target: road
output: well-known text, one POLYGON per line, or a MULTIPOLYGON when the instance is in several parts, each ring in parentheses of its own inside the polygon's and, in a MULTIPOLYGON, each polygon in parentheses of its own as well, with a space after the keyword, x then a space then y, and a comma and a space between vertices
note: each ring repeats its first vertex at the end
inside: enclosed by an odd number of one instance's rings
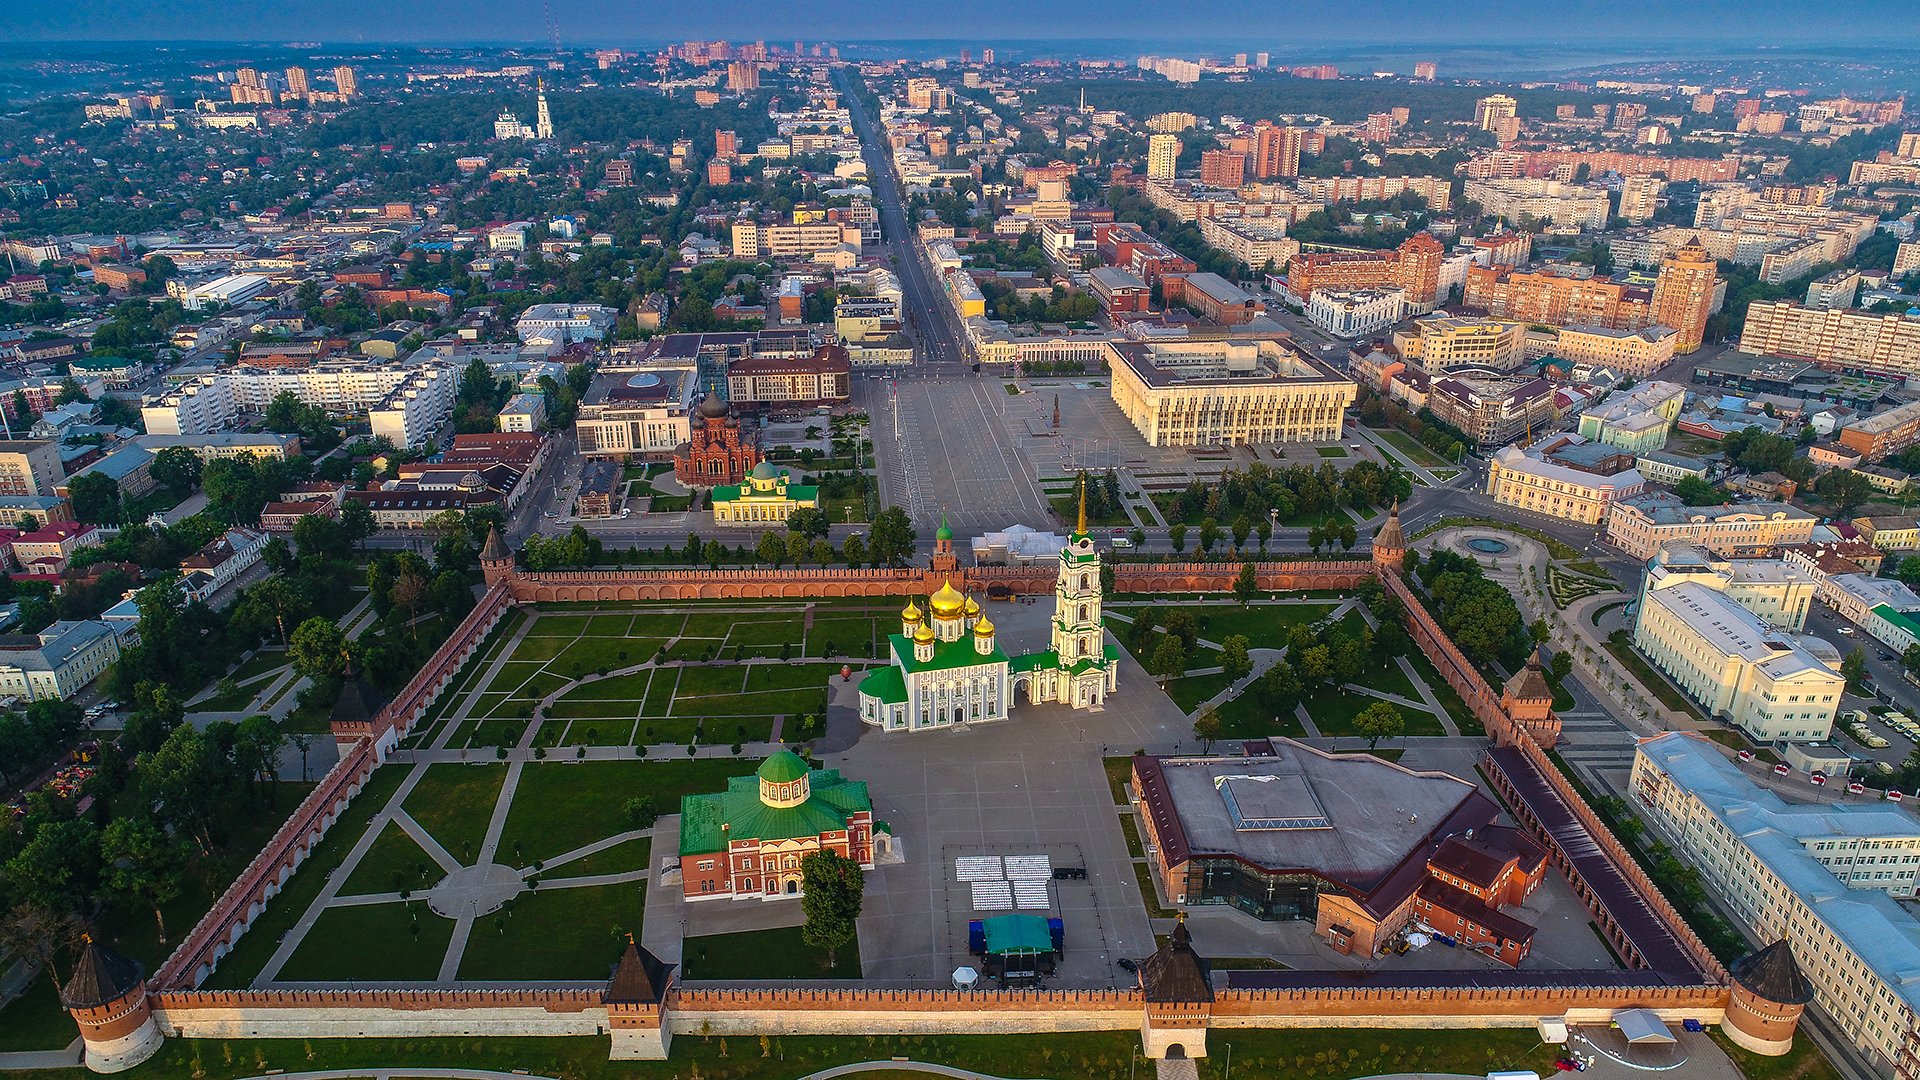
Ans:
POLYGON ((913 230, 909 226, 892 161, 891 149, 854 89, 847 68, 836 69, 834 77, 846 100, 855 131, 860 140, 881 217, 882 244, 901 282, 906 321, 916 339, 919 355, 916 360, 937 364, 961 364, 967 361, 966 338, 929 262, 919 250, 913 230))

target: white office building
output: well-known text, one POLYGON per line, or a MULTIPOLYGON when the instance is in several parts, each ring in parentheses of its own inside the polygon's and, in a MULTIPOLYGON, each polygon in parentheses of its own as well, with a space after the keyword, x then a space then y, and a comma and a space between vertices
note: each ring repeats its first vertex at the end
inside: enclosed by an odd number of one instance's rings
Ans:
POLYGON ((1814 742, 1828 738, 1846 681, 1838 672, 1839 654, 1830 644, 1774 627, 1712 584, 1693 578, 1663 587, 1643 587, 1633 644, 1711 714, 1740 728, 1756 742, 1814 742))
POLYGON ((528 308, 515 323, 516 334, 523 343, 539 340, 559 345, 588 340, 603 340, 616 326, 618 312, 604 305, 551 303, 534 305, 528 308))
POLYGON ((1786 941, 1814 990, 1813 1006, 1826 1016, 1851 1045, 1868 1057, 1876 1073, 1890 1075, 1903 1043, 1912 1038, 1920 1002, 1920 921, 1895 898, 1913 898, 1920 864, 1920 826, 1907 811, 1885 803, 1790 803, 1748 776, 1717 747, 1698 735, 1670 731, 1638 744, 1629 790, 1634 807, 1699 872, 1703 887, 1760 942, 1786 941))
POLYGON ((1365 336, 1387 329, 1407 316, 1408 308, 1405 291, 1398 289, 1373 289, 1357 290, 1315 289, 1309 297, 1306 313, 1311 322, 1337 337, 1354 338, 1365 336))

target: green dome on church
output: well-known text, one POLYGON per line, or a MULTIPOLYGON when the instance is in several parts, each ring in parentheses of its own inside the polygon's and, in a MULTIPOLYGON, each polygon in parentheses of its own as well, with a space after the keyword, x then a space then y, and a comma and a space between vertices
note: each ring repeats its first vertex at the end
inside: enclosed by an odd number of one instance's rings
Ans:
POLYGON ((935 535, 936 540, 943 541, 951 541, 953 538, 953 533, 947 520, 945 513, 943 512, 940 524, 937 529, 935 535))
POLYGON ((810 770, 805 761, 794 752, 783 750, 768 757, 757 770, 758 777, 763 781, 775 784, 791 783, 807 776, 810 770))

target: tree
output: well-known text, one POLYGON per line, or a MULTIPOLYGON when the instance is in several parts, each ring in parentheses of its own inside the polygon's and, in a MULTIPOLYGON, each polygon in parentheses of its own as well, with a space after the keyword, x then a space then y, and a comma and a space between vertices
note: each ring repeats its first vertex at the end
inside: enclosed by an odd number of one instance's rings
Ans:
POLYGON ((1223 723, 1213 705, 1204 705, 1193 722, 1194 735, 1203 743, 1203 752, 1210 752, 1212 744, 1223 736, 1223 723))
POLYGON ((175 498, 185 498, 199 482, 203 469, 201 460, 195 452, 187 447, 171 446, 158 451, 149 465, 149 473, 154 481, 167 488, 175 498))
POLYGON ((163 908, 180 896, 184 888, 188 853, 184 845, 171 838, 149 818, 125 817, 110 821, 102 836, 103 884, 107 892, 125 902, 151 908, 155 920, 159 944, 165 945, 168 941, 163 908))
POLYGON ((622 815, 631 830, 642 830, 652 828, 658 816, 658 810, 651 796, 640 796, 626 800, 622 807, 622 815))
POLYGON ((1267 669, 1257 681, 1256 691, 1261 700, 1277 712, 1290 711, 1297 705, 1303 688, 1291 664, 1283 658, 1267 669))
POLYGON ((1242 564, 1233 585, 1233 591, 1236 598, 1245 606, 1258 596, 1259 590, 1254 562, 1247 562, 1242 564))
POLYGON ((824 850, 805 856, 801 861, 802 910, 806 920, 801 932, 804 944, 827 951, 829 969, 837 965, 837 949, 855 938, 857 920, 863 908, 864 876, 859 864, 835 851, 824 850))
POLYGON ((0 868, 0 880, 4 880, 11 898, 54 913, 83 913, 90 908, 97 887, 100 854, 98 830, 90 818, 60 819, 30 819, 31 837, 0 868))
POLYGON ((1858 691, 1863 687, 1866 673, 1866 659, 1864 650, 1857 646, 1843 658, 1841 665, 1841 673, 1845 679, 1848 687, 1858 691))
POLYGON ((1221 536, 1221 528, 1216 520, 1210 516, 1203 519, 1199 527, 1198 542, 1203 553, 1210 553, 1221 536))
POLYGON ((1222 655, 1221 664, 1223 671, 1231 681, 1236 682, 1250 674, 1253 666, 1249 653, 1250 642, 1246 635, 1229 635, 1222 643, 1222 655))
POLYGON ((1901 661, 1905 670, 1916 675, 1920 675, 1920 642, 1907 647, 1902 654, 1901 661))
POLYGON ((287 649, 294 671, 311 679, 319 680, 336 677, 345 671, 347 644, 345 636, 335 623, 323 617, 315 616, 300 624, 292 635, 287 649))
POLYGON ((1854 510, 1872 498, 1873 488, 1864 475, 1847 469, 1831 469, 1819 478, 1814 487, 1814 494, 1833 508, 1836 517, 1845 518, 1854 510))
POLYGON ((1368 706, 1355 717, 1354 724, 1356 732, 1369 740, 1369 752, 1373 751, 1381 739, 1398 737, 1404 733, 1406 724, 1405 718, 1398 707, 1389 702, 1379 701, 1368 706))
POLYGON ((797 507, 790 513, 787 524, 788 531, 811 538, 823 538, 828 536, 830 522, 824 509, 809 507, 797 507))
POLYGON ((844 542, 842 548, 842 556, 850 568, 857 568, 865 561, 867 554, 865 544, 858 535, 849 535, 844 542))
POLYGON ((120 518, 121 494, 119 482, 112 477, 100 472, 91 472, 74 477, 67 483, 75 517, 80 521, 95 524, 117 524, 120 518))
POLYGON ((364 501, 350 499, 340 508, 339 523, 350 544, 357 548, 377 530, 377 524, 373 511, 364 501))
POLYGON ((1181 522, 1177 522, 1169 527, 1169 541, 1176 555, 1184 551, 1187 534, 1187 526, 1181 522))
POLYGON ((1230 527, 1234 546, 1236 551, 1244 547, 1253 527, 1250 519, 1244 513, 1234 519, 1230 527))
POLYGON ((875 566, 897 566, 913 555, 917 541, 917 534, 904 510, 897 507, 889 507, 876 515, 869 533, 868 545, 871 560, 875 566))
POLYGON ((1184 674, 1187 664, 1187 650, 1183 642, 1175 635, 1169 634, 1163 636, 1152 654, 1149 665, 1153 673, 1159 677, 1163 687, 1168 679, 1184 674))
POLYGON ((789 552, 786 543, 779 534, 772 532, 765 532, 756 547, 756 555, 760 562, 768 564, 778 570, 789 552))
POLYGON ((1726 494, 1702 477, 1696 476, 1685 476, 1673 486, 1674 494, 1689 506, 1705 506, 1720 505, 1727 501, 1726 494))

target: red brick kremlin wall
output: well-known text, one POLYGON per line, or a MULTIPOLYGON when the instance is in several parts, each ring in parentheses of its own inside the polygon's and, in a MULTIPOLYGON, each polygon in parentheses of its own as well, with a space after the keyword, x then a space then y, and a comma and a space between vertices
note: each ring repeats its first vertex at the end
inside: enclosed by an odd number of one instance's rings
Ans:
MULTIPOLYGON (((516 570, 502 577, 516 602, 600 602, 714 599, 915 596, 935 592, 951 578, 957 589, 983 591, 1000 585, 1018 594, 1044 594, 1053 591, 1058 571, 1050 563, 1027 567, 965 567, 950 573, 924 569, 843 569, 600 570, 534 573, 516 570)), ((1119 593, 1230 592, 1242 563, 1222 562, 1115 564, 1115 589, 1119 593)), ((1262 590, 1352 589, 1374 573, 1372 564, 1365 560, 1256 562, 1256 581, 1262 590)))
MULTIPOLYGON (((399 1015, 445 1010, 516 1008, 572 1016, 597 1007, 602 986, 458 990, 193 991, 275 894, 369 776, 389 732, 405 732, 480 645, 510 602, 909 594, 935 590, 947 576, 923 570, 642 571, 531 575, 490 568, 488 596, 327 777, 154 976, 155 1006, 170 1031, 192 1026, 196 1013, 212 1024, 244 1025, 235 1009, 257 1020, 263 1011, 367 1009, 399 1015)), ((1587 831, 1700 962, 1707 979, 1696 986, 1367 989, 1342 986, 1219 992, 1212 1013, 1229 1026, 1286 1026, 1290 1021, 1396 1023, 1410 1017, 1474 1026, 1494 1017, 1551 1015, 1573 1010, 1642 1005, 1708 1018, 1727 1003, 1726 974, 1533 741, 1506 717, 1492 688, 1472 669, 1394 572, 1380 575, 1406 606, 1410 631, 1424 652, 1501 744, 1519 747, 1574 809, 1587 831)), ((884 990, 759 990, 677 987, 670 1004, 675 1015, 790 1012, 802 1028, 827 1026, 833 1014, 953 1013, 1008 1014, 1008 1023, 1057 1024, 1075 1014, 1136 1013, 1143 1006, 1137 991, 1071 991, 996 993, 884 990)), ((1216 592, 1231 589, 1238 563, 1121 564, 1115 569, 1120 592, 1216 592)), ((1257 563, 1262 589, 1352 588, 1375 570, 1369 561, 1257 563)), ((1055 574, 1043 568, 979 568, 959 572, 970 589, 1002 584, 1017 591, 1050 592, 1055 574)))

